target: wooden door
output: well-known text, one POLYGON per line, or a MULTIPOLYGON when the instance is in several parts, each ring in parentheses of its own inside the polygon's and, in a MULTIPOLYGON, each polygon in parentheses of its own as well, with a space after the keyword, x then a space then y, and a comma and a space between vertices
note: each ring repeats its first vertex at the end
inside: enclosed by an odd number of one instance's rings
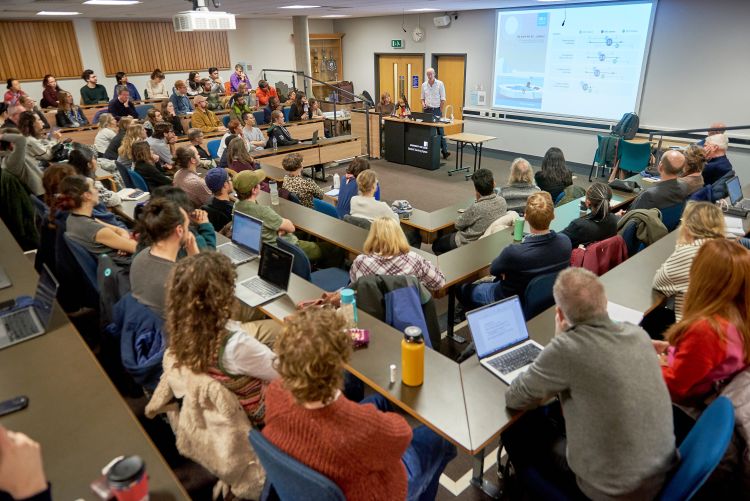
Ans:
MULTIPOLYGON (((446 106, 452 105, 454 119, 463 119, 462 111, 464 104, 465 89, 464 87, 465 79, 465 56, 461 55, 455 56, 437 56, 436 77, 444 83, 446 90, 446 106)), ((445 128, 445 134, 448 135, 462 132, 462 125, 456 125, 445 128)))
POLYGON ((373 97, 377 102, 381 93, 386 91, 390 93, 396 104, 401 94, 405 95, 412 111, 422 111, 420 91, 424 76, 424 55, 399 55, 395 56, 389 55, 377 55, 378 61, 379 78, 378 95, 373 97), (417 77, 417 87, 413 87, 413 77, 417 77))

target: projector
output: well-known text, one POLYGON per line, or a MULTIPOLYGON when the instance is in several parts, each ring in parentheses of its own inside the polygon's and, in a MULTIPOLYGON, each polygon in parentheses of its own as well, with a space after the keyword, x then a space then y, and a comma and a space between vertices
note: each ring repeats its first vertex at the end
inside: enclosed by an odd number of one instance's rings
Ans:
POLYGON ((181 12, 173 16, 173 26, 175 32, 206 31, 217 30, 232 30, 236 29, 235 15, 224 12, 201 10, 197 11, 187 11, 181 12))
POLYGON ((447 27, 451 22, 451 17, 447 15, 443 15, 445 16, 438 16, 433 18, 433 20, 434 26, 439 28, 442 27, 447 27))

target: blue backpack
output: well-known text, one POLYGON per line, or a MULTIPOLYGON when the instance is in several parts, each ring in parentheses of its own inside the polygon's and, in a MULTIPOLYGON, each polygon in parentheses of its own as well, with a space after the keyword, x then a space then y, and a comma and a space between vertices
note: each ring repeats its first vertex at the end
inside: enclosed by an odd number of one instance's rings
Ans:
POLYGON ((618 123, 614 127, 612 130, 612 134, 627 140, 634 138, 639 128, 639 118, 637 114, 633 113, 625 113, 618 123))

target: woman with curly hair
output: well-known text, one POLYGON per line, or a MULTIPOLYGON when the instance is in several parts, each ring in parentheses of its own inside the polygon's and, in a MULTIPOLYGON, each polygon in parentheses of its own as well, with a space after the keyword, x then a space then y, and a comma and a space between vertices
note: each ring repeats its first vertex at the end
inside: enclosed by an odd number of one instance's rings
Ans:
POLYGON ((385 398, 377 393, 358 404, 347 399, 342 393, 344 365, 353 351, 344 318, 331 309, 307 309, 285 319, 284 328, 275 345, 278 358, 275 366, 282 379, 271 383, 266 394, 266 424, 262 434, 281 450, 334 481, 342 490, 346 499, 352 501, 371 499, 435 499, 439 478, 446 465, 456 454, 456 448, 423 425, 411 430, 405 419, 393 411, 385 398))
POLYGON ((118 158, 116 160, 128 168, 132 168, 133 160, 132 149, 133 143, 147 140, 147 134, 144 126, 138 123, 134 123, 127 128, 127 130, 121 144, 118 149, 118 158))
POLYGON ((169 277, 167 287, 165 328, 168 334, 168 349, 175 358, 177 367, 184 366, 197 373, 206 373, 218 381, 235 394, 252 423, 256 425, 263 423, 265 413, 264 396, 268 384, 279 376, 273 365, 275 355, 260 339, 271 340, 276 330, 275 322, 271 319, 243 324, 229 319, 233 309, 236 272, 229 258, 218 252, 207 252, 194 255, 178 261, 169 277))
POLYGON ((704 182, 702 174, 706 161, 706 157, 703 148, 692 143, 685 149, 684 153, 686 162, 682 172, 678 180, 681 185, 685 188, 685 192, 688 196, 703 188, 704 182))

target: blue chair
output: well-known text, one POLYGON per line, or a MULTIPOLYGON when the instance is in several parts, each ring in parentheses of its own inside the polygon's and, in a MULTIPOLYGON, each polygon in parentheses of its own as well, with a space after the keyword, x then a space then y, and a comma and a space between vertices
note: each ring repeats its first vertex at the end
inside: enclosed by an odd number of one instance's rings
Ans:
POLYGON ((222 120, 224 127, 228 127, 229 122, 231 118, 229 114, 225 114, 227 115, 222 116, 222 120))
POLYGON ((648 167, 651 153, 651 146, 649 142, 637 143, 623 140, 619 142, 618 151, 618 167, 622 170, 632 173, 637 173, 642 171, 648 167))
POLYGON ((317 501, 345 501, 345 496, 339 487, 332 481, 320 473, 297 461, 281 451, 272 444, 258 431, 253 429, 249 433, 249 440, 267 474, 266 484, 260 500, 266 500, 270 499, 271 492, 275 492, 279 499, 285 500, 306 499, 313 499, 317 501))
POLYGON ((340 268, 329 268, 318 270, 312 273, 312 267, 308 257, 304 253, 301 248, 282 239, 277 239, 277 246, 282 249, 292 253, 294 257, 292 269, 293 273, 310 282, 322 289, 328 292, 333 292, 348 285, 350 277, 348 272, 340 268))
POLYGON ((317 211, 338 219, 338 214, 335 206, 330 203, 318 198, 314 198, 313 201, 314 209, 317 211))
POLYGON ((563 191, 561 192, 560 192, 556 198, 555 197, 554 204, 556 206, 558 206, 559 203, 565 196, 566 195, 564 191, 563 191))
POLYGON ((594 168, 596 171, 595 177, 599 177, 599 169, 602 168, 603 175, 605 173, 607 168, 611 168, 616 162, 618 154, 618 146, 620 139, 618 136, 610 135, 605 135, 599 134, 597 137, 598 146, 593 159, 589 175, 589 182, 592 182, 592 174, 594 174, 594 168))
POLYGON ((136 187, 133 180, 131 176, 132 171, 126 167, 126 166, 119 162, 115 161, 116 167, 124 183, 126 188, 135 189, 136 187))
POLYGON ((261 110, 253 112, 253 116, 255 117, 256 125, 258 126, 262 125, 266 123, 265 119, 265 115, 263 111, 261 110))
POLYGON ((525 290, 524 295, 523 308, 526 321, 530 320, 538 314, 547 309, 555 304, 553 293, 553 286, 560 271, 556 271, 534 277, 528 284, 525 290))
POLYGON ((685 203, 681 203, 666 208, 660 209, 662 220, 662 222, 669 232, 673 231, 679 225, 680 221, 685 205, 685 203))
POLYGON ((628 257, 632 257, 645 247, 642 242, 637 239, 637 224, 634 222, 629 222, 625 227, 623 231, 622 236, 627 248, 628 253, 628 257))
POLYGON ((129 173, 130 177, 135 188, 145 192, 149 192, 149 188, 145 180, 139 173, 132 169, 129 173))
POLYGON ((221 143, 221 139, 216 139, 214 140, 208 141, 207 146, 207 150, 209 154, 210 154, 212 158, 218 158, 218 151, 221 143))
POLYGON ((97 269, 98 265, 97 260, 93 255, 80 244, 74 241, 68 234, 64 234, 63 237, 66 244, 82 271, 89 285, 98 293, 99 291, 97 279, 97 269))
POLYGON ((287 122, 289 121, 290 114, 291 108, 289 107, 284 107, 283 109, 284 121, 287 122))
POLYGON ((144 105, 139 105, 135 107, 136 111, 138 115, 139 119, 143 120, 147 118, 147 114, 150 109, 154 106, 150 104, 142 104, 144 105))
POLYGON ((659 496, 660 501, 686 501, 693 497, 718 465, 724 455, 733 435, 735 418, 733 403, 726 397, 720 396, 708 406, 680 446, 679 451, 681 460, 678 468, 674 474, 669 480, 659 496))

